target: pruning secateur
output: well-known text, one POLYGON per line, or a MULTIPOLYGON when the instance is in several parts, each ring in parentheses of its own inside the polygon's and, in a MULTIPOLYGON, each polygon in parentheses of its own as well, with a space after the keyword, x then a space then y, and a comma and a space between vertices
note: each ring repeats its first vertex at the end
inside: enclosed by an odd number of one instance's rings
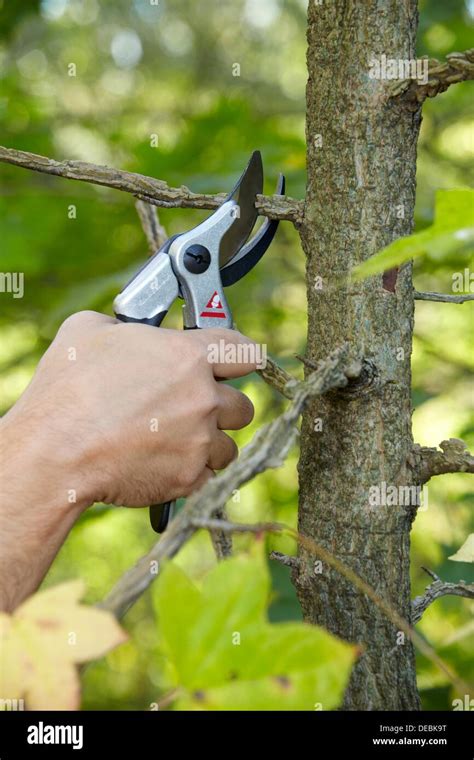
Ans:
MULTIPOLYGON (((137 322, 159 327, 173 302, 179 297, 183 299, 183 329, 233 328, 233 318, 223 290, 241 279, 256 265, 271 243, 278 226, 278 220, 265 219, 257 233, 247 242, 258 216, 255 206, 256 196, 263 192, 263 169, 260 151, 255 151, 235 187, 222 204, 209 218, 188 232, 171 236, 164 244, 143 266, 115 299, 114 310, 117 319, 126 322, 137 322)), ((150 519, 153 529, 159 533, 163 532, 170 518, 173 502, 150 506, 150 519)), ((275 194, 284 195, 285 178, 280 173, 275 194)))

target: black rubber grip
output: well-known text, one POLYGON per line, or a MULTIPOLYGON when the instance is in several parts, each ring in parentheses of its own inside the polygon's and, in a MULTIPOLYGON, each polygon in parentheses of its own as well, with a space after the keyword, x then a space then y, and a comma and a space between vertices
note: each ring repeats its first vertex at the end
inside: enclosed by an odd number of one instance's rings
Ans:
POLYGON ((150 318, 143 318, 139 319, 120 314, 115 315, 117 319, 125 323, 135 323, 146 324, 152 326, 159 327, 167 313, 167 311, 162 311, 150 318))
POLYGON ((155 532, 160 534, 163 533, 167 526, 171 515, 174 502, 168 502, 161 504, 151 505, 149 510, 150 518, 150 522, 152 527, 155 532))

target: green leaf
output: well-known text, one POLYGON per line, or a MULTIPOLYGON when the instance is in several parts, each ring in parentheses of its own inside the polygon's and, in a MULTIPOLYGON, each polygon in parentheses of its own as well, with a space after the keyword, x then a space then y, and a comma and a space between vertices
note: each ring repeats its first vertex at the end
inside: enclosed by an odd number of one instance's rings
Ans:
POLYGON ((163 647, 170 660, 174 664, 177 675, 177 682, 187 682, 192 672, 193 663, 192 652, 188 651, 189 632, 195 619, 200 617, 202 610, 202 595, 186 574, 176 564, 169 562, 163 567, 157 588, 158 593, 154 597, 156 613, 160 622, 160 630, 163 642, 163 647))
POLYGON ((397 239, 374 256, 365 261, 353 270, 352 277, 355 282, 370 276, 400 265, 414 258, 429 254, 430 258, 438 258, 442 259, 454 252, 472 247, 474 243, 474 228, 473 224, 474 214, 474 189, 456 189, 454 190, 441 190, 437 192, 435 203, 435 221, 431 226, 424 230, 409 236, 397 239))
POLYGON ((177 675, 176 686, 180 687, 178 700, 175 706, 179 709, 314 710, 317 703, 327 710, 339 705, 356 653, 354 647, 338 639, 323 629, 303 623, 269 623, 267 613, 270 596, 269 572, 261 543, 256 541, 254 551, 220 562, 205 578, 200 591, 173 562, 166 565, 154 589, 155 607, 158 616, 164 651, 170 659, 177 675))

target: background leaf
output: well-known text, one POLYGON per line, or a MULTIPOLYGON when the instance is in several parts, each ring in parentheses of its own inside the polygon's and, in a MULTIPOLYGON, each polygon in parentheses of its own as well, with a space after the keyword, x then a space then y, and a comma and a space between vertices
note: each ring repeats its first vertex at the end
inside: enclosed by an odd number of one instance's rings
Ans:
POLYGON ((468 536, 468 537, 464 543, 461 547, 455 554, 450 556, 449 559, 454 561, 474 563, 474 532, 468 536))
POLYGON ((173 686, 178 688, 177 709, 225 709, 270 710, 291 709, 314 710, 316 702, 328 711, 340 702, 357 650, 320 628, 300 623, 285 623, 269 624, 267 616, 269 597, 269 573, 264 559, 262 542, 256 542, 249 554, 241 554, 220 563, 204 577, 201 591, 172 563, 167 564, 157 582, 154 591, 155 605, 163 647, 174 665, 177 677, 173 686))
POLYGON ((107 652, 125 641, 125 634, 111 614, 106 611, 80 605, 78 601, 84 590, 83 581, 72 581, 33 595, 17 608, 11 616, 0 612, 0 698, 7 700, 24 698, 28 710, 77 709, 80 703, 80 682, 74 664, 102 656, 107 652))
POLYGON ((474 190, 468 189, 456 189, 452 190, 439 190, 436 196, 434 224, 422 231, 396 240, 376 254, 365 261, 353 270, 353 279, 357 281, 399 265, 417 257, 428 255, 434 259, 442 259, 453 253, 472 250, 474 243, 474 190))

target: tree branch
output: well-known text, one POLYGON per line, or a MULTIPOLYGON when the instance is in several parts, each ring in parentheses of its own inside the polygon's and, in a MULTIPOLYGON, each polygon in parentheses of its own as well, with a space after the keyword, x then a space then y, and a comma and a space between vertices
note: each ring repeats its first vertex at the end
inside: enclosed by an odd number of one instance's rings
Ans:
POLYGON ((275 361, 268 357, 265 369, 256 370, 265 382, 287 398, 291 400, 294 396, 294 392, 298 387, 300 381, 299 381, 285 370, 278 365, 275 361))
MULTIPOLYGON (((106 166, 73 160, 57 161, 48 157, 0 146, 0 161, 34 171, 104 186, 130 193, 141 200, 153 205, 169 208, 215 209, 223 203, 227 196, 223 194, 209 195, 194 193, 185 186, 178 188, 171 187, 164 181, 143 175, 120 170, 106 166)), ((303 214, 304 202, 285 196, 268 196, 258 195, 255 205, 260 215, 275 219, 291 221, 296 224, 301 223, 303 214)))
POLYGON ((414 299, 418 300, 458 304, 474 300, 474 294, 466 294, 454 295, 432 292, 421 292, 414 290, 414 299))
POLYGON ((272 551, 270 554, 270 559, 274 560, 285 566, 289 567, 293 569, 298 569, 300 565, 300 559, 296 556, 287 555, 277 551, 272 551))
POLYGON ((185 507, 172 521, 158 543, 127 572, 120 579, 101 605, 120 618, 152 582, 157 575, 159 564, 163 559, 174 556, 184 543, 192 536, 196 529, 192 522, 198 519, 210 518, 218 509, 222 508, 236 489, 266 469, 280 466, 284 461, 293 443, 297 432, 296 423, 308 399, 325 393, 332 388, 341 387, 348 382, 343 370, 348 361, 348 348, 346 344, 332 353, 306 381, 297 383, 292 402, 283 414, 258 430, 251 442, 242 452, 240 457, 217 476, 209 481, 197 492, 188 498, 185 507))
POLYGON ((166 230, 160 223, 156 209, 156 207, 141 200, 137 200, 135 205, 139 218, 148 243, 150 256, 154 254, 165 242, 168 238, 166 230))
POLYGON ((470 49, 460 53, 454 52, 446 56, 446 61, 442 62, 431 58, 428 63, 428 80, 426 84, 421 83, 413 79, 408 79, 396 82, 393 86, 390 97, 393 98, 398 97, 401 101, 417 108, 427 97, 431 98, 445 91, 453 84, 463 81, 474 79, 474 49, 470 49))
POLYGON ((247 523, 238 523, 232 522, 226 519, 221 519, 196 517, 191 519, 191 523, 194 528, 207 530, 212 532, 217 530, 227 534, 240 533, 251 533, 260 534, 268 532, 277 533, 281 533, 290 529, 283 524, 271 522, 247 523))
MULTIPOLYGON (((210 536, 217 559, 220 560, 232 555, 232 551, 233 547, 232 542, 232 537, 229 531, 226 531, 223 526, 228 524, 227 521, 227 513, 225 507, 221 507, 213 512, 212 518, 210 520, 218 525, 214 528, 210 527, 209 530, 210 536)), ((197 527, 194 523, 192 527, 197 527)))
POLYGON ((467 449, 466 443, 458 439, 453 438, 440 442, 440 449, 421 446, 415 443, 410 456, 408 462, 415 472, 418 482, 423 484, 429 481, 431 477, 438 475, 450 473, 463 472, 474 473, 474 457, 467 449))
POLYGON ((415 597, 412 602, 412 624, 414 625, 420 621, 426 609, 437 599, 447 595, 459 596, 470 599, 474 599, 474 584, 467 584, 463 581, 456 583, 444 582, 435 574, 425 568, 423 568, 430 576, 434 578, 434 582, 430 584, 422 595, 415 597))

